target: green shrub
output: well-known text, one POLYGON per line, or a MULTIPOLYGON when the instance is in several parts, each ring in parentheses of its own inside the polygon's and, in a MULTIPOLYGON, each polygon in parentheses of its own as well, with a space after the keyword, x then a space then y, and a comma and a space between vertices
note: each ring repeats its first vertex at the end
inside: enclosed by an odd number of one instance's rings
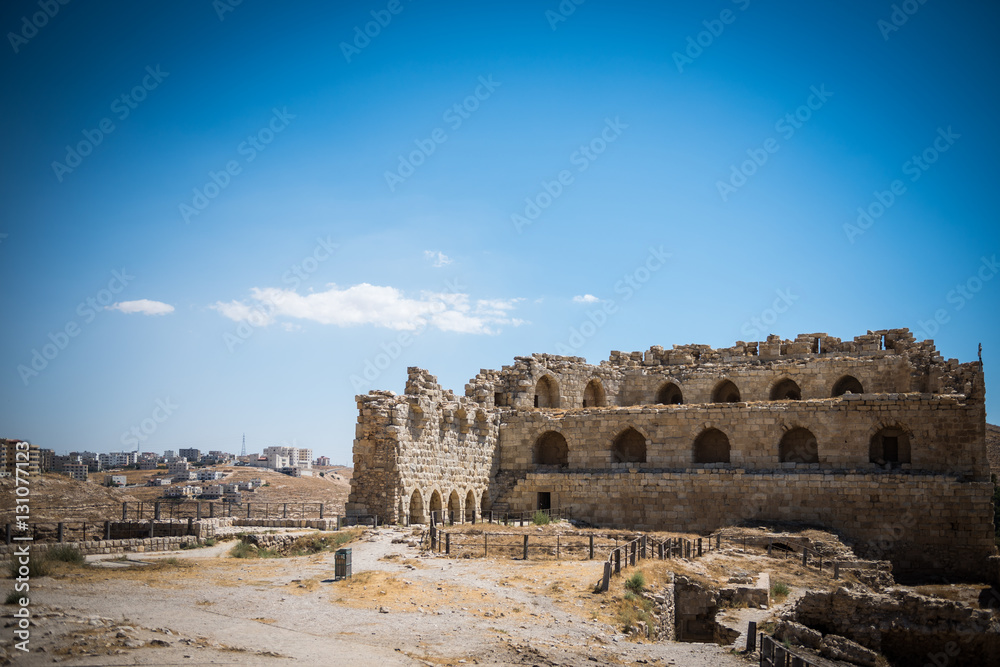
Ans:
POLYGON ((209 547, 210 547, 214 546, 217 542, 218 541, 214 538, 208 538, 204 540, 204 546, 209 547))
MULTIPOLYGON (((30 559, 28 566, 28 577, 33 578, 47 576, 51 573, 50 561, 42 555, 36 553, 30 559)), ((13 579, 20 576, 19 569, 21 566, 17 559, 10 560, 9 571, 10 578, 13 579)))
POLYGON ((47 550, 45 556, 49 560, 70 563, 78 565, 82 565, 87 561, 84 555, 76 546, 66 545, 59 545, 47 550))
POLYGON ((257 548, 252 545, 242 541, 238 541, 230 551, 230 556, 237 558, 253 558, 257 556, 257 548))
POLYGON ((787 597, 790 593, 790 588, 784 582, 778 581, 771 586, 771 593, 772 597, 779 601, 780 601, 787 597))
POLYGON ((19 604, 19 600, 23 597, 23 594, 16 591, 12 591, 6 596, 4 604, 6 605, 19 604))
POLYGON ((540 510, 534 512, 532 520, 535 525, 547 525, 551 522, 549 515, 544 512, 540 510))
POLYGON ((637 571, 625 581, 625 588, 629 591, 635 594, 640 594, 644 591, 646 583, 645 577, 643 571, 637 571))

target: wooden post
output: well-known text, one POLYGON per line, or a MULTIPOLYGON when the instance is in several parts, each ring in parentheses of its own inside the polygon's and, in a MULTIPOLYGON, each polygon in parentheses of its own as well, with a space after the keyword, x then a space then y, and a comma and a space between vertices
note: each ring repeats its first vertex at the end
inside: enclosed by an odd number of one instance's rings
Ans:
POLYGON ((64 522, 58 522, 57 527, 58 542, 63 544, 64 540, 64 522))
POLYGON ((834 574, 833 575, 834 579, 839 579, 839 561, 834 561, 833 566, 834 570, 834 574))
POLYGON ((193 525, 193 521, 192 517, 188 517, 187 520, 187 530, 186 534, 189 535, 193 535, 194 533, 193 525))
POLYGON ((637 555, 637 548, 638 546, 636 541, 632 541, 631 546, 630 563, 631 567, 636 565, 637 555))
POLYGON ((484 556, 485 558, 488 554, 488 533, 484 533, 484 556))
POLYGON ((614 559, 615 561, 614 566, 614 570, 615 574, 621 573, 621 551, 619 547, 614 550, 614 559))
POLYGON ((592 533, 589 537, 589 559, 593 561, 594 555, 594 537, 592 533))
POLYGON ((525 534, 523 537, 523 560, 528 561, 528 553, 529 535, 525 534))
POLYGON ((214 502, 209 502, 209 518, 214 518, 215 512, 215 508, 214 510, 216 503, 214 502))
POLYGON ((320 520, 324 519, 324 503, 320 503, 319 516, 320 520))
POLYGON ((202 506, 201 501, 197 501, 196 506, 196 518, 200 521, 202 517, 202 506))
POLYGON ((445 551, 446 555, 450 555, 450 533, 445 533, 445 551))
POLYGON ((104 530, 105 536, 105 540, 111 540, 111 523, 108 519, 104 523, 105 528, 104 530))
POLYGON ((716 545, 715 547, 718 551, 721 547, 721 533, 717 533, 716 536, 716 545))
POLYGON ((151 538, 155 537, 155 519, 151 519, 149 523, 149 537, 151 538))
POLYGON ((647 556, 647 536, 642 534, 641 539, 641 549, 640 558, 644 560, 647 556))
POLYGON ((127 502, 123 502, 122 505, 122 522, 127 521, 127 502))
POLYGON ((756 650, 756 621, 749 621, 748 625, 746 645, 746 652, 751 653, 756 650))
POLYGON ((161 506, 160 501, 154 501, 154 520, 161 520, 161 506))
POLYGON ((342 529, 342 522, 343 516, 342 518, 339 514, 336 519, 336 530, 339 531, 342 529))
POLYGON ((288 503, 284 503, 283 506, 283 513, 282 517, 283 519, 287 518, 288 512, 288 503))
POLYGON ((802 561, 803 566, 806 566, 808 563, 808 552, 806 548, 804 546, 803 550, 802 561))
POLYGON ((699 557, 702 556, 703 552, 702 538, 698 538, 697 547, 697 554, 699 557))
POLYGON ((659 560, 663 560, 664 558, 664 545, 661 541, 657 547, 657 556, 659 560))
POLYGON ((247 505, 247 517, 245 518, 250 519, 251 517, 251 503, 248 502, 247 505))
POLYGON ((612 568, 610 561, 604 561, 603 574, 601 586, 601 590, 605 592, 609 590, 610 580, 612 568))

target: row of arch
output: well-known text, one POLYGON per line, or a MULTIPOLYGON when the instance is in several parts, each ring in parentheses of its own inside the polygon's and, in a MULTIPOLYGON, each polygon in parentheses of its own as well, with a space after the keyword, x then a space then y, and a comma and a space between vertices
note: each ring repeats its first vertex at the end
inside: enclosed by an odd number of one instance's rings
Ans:
MULTIPOLYGON (((909 432, 903 427, 897 425, 880 428, 871 438, 869 444, 869 462, 881 465, 897 465, 910 462, 910 443, 909 432)), ((819 463, 819 447, 817 439, 811 431, 803 427, 795 427, 785 432, 778 443, 779 461, 783 463, 819 463)), ((716 428, 706 428, 694 439, 692 450, 692 462, 696 464, 731 463, 731 447, 729 437, 722 431, 716 428)), ((633 427, 628 427, 613 439, 610 447, 612 463, 643 463, 647 462, 646 445, 648 439, 633 427)), ((533 462, 538 465, 567 467, 569 458, 569 446, 564 436, 556 431, 547 431, 536 439, 533 449, 533 462)))
MULTIPOLYGON (((540 378, 536 384, 534 394, 534 408, 559 408, 560 398, 557 381, 549 374, 540 378)), ((775 401, 786 400, 801 400, 802 392, 798 384, 792 378, 784 378, 773 385, 769 394, 769 400, 775 401)), ((740 390, 732 380, 724 379, 719 382, 712 391, 711 403, 730 403, 742 401, 740 390)), ((585 387, 582 407, 602 407, 607 405, 605 391, 599 378, 592 378, 585 387)), ((684 403, 682 390, 677 384, 669 381, 662 384, 656 392, 655 403, 663 405, 675 405, 684 403)), ((858 394, 864 393, 863 384, 853 375, 845 375, 834 383, 830 397, 837 397, 847 393, 858 394)))
POLYGON ((464 504, 459 490, 452 490, 446 500, 438 490, 434 489, 425 503, 423 492, 415 488, 410 495, 407 515, 411 524, 426 523, 431 513, 447 509, 450 516, 455 520, 467 522, 474 521, 477 508, 476 493, 470 488, 465 495, 464 504))

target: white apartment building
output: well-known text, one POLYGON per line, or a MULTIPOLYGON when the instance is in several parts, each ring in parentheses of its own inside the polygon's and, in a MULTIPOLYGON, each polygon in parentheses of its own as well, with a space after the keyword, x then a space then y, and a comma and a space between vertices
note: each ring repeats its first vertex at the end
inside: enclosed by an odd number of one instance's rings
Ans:
POLYGON ((168 474, 172 475, 178 473, 186 472, 190 470, 190 463, 184 458, 172 461, 167 464, 167 468, 168 474))

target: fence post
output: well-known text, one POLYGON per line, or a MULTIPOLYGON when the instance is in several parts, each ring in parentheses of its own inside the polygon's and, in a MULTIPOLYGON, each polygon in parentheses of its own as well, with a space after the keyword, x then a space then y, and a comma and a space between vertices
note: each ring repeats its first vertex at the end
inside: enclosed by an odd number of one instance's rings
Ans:
POLYGON ((615 574, 620 573, 621 569, 621 552, 620 548, 616 548, 614 552, 614 559, 615 561, 614 566, 614 570, 615 574))
POLYGON ((488 533, 484 533, 484 556, 485 558, 488 554, 488 533))
POLYGON ((589 537, 589 559, 593 561, 594 555, 594 537, 592 533, 589 537))
POLYGON ((154 520, 160 520, 161 516, 161 508, 160 501, 154 501, 154 520))
POLYGON ((283 506, 283 514, 282 518, 284 519, 287 518, 288 504, 289 503, 284 503, 283 506))
POLYGON ((647 556, 647 536, 642 534, 641 541, 641 551, 640 558, 644 560, 647 556))
POLYGON ((151 519, 149 523, 149 537, 151 538, 155 537, 155 519, 151 519))
POLYGON ((806 548, 804 546, 803 551, 802 563, 805 567, 808 563, 808 552, 806 548))
POLYGON ((251 517, 251 504, 249 501, 247 504, 247 517, 245 518, 250 519, 251 517))
POLYGON ((196 518, 200 521, 202 517, 202 506, 201 501, 197 501, 196 506, 196 518))
POLYGON ((702 538, 698 538, 697 547, 697 554, 699 557, 702 556, 703 552, 702 538))
POLYGON ((523 560, 528 561, 528 551, 529 535, 525 534, 523 538, 523 560))
POLYGON ((215 508, 216 503, 214 502, 209 502, 209 518, 214 518, 215 512, 214 508, 215 508))
POLYGON ((719 534, 716 534, 716 550, 719 550, 721 547, 721 533, 717 533, 719 534))
POLYGON ((833 565, 834 571, 833 575, 834 579, 839 579, 839 561, 834 561, 833 565))
POLYGON ((193 521, 192 517, 188 517, 187 520, 187 530, 186 535, 190 535, 194 534, 193 525, 193 521))
POLYGON ((123 502, 122 505, 122 522, 127 521, 127 502, 123 502))
POLYGON ((748 625, 746 645, 746 650, 749 654, 756 650, 756 621, 749 621, 748 625))
POLYGON ((104 523, 105 540, 111 540, 111 524, 110 520, 106 520, 104 523))
POLYGON ((338 515, 336 519, 336 528, 338 531, 341 530, 342 526, 342 519, 344 518, 338 515))
POLYGON ((450 533, 445 533, 445 551, 446 555, 450 555, 450 533))
POLYGON ((601 586, 601 590, 605 592, 609 590, 610 581, 612 566, 610 561, 605 561, 604 564, 602 581, 601 586))
POLYGON ((324 503, 320 503, 319 516, 320 520, 324 519, 324 503))
POLYGON ((57 526, 58 542, 63 544, 64 540, 64 522, 58 522, 57 526))

